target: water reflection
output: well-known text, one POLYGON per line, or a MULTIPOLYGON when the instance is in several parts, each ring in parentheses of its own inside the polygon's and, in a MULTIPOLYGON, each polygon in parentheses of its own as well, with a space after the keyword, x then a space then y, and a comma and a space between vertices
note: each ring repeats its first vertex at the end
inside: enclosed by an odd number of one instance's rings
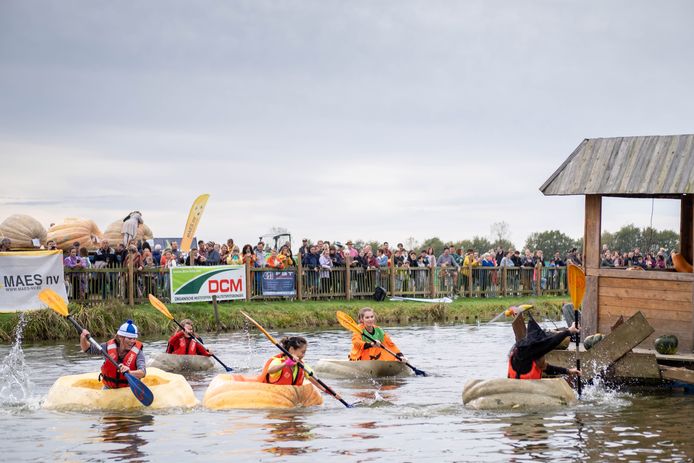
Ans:
POLYGON ((144 429, 154 424, 154 417, 151 415, 135 415, 131 416, 104 416, 96 426, 100 426, 101 440, 106 443, 117 445, 104 451, 105 453, 113 456, 115 461, 144 462, 146 453, 141 449, 149 443, 144 437, 144 433, 151 432, 151 429, 144 429))
POLYGON ((268 424, 264 427, 269 430, 268 437, 263 440, 271 446, 263 448, 264 451, 279 456, 296 455, 300 455, 315 451, 303 445, 276 445, 279 443, 296 443, 307 442, 313 439, 312 432, 312 428, 306 424, 306 412, 302 410, 272 410, 267 413, 268 424))

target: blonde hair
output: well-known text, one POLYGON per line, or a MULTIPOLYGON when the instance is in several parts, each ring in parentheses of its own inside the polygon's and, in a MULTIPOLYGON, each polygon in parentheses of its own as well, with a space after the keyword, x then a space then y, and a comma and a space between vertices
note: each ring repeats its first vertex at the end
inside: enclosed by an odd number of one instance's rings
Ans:
POLYGON ((364 315, 368 312, 373 312, 375 316, 375 310, 369 307, 364 307, 360 309, 358 313, 358 320, 361 321, 363 320, 364 315))

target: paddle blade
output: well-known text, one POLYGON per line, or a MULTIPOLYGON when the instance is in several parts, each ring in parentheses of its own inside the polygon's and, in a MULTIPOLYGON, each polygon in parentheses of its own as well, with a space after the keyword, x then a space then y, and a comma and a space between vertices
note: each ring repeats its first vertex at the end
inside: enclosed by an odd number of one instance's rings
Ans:
POLYGON ((567 275, 569 291, 575 310, 579 310, 586 290, 586 279, 585 274, 581 268, 575 265, 571 264, 568 267, 568 271, 567 275))
POLYGON ((148 297, 150 304, 168 318, 168 319, 173 320, 173 315, 169 311, 165 304, 152 294, 149 294, 148 297))
POLYGON ((246 313, 244 311, 240 311, 240 313, 256 326, 272 343, 277 345, 278 344, 276 340, 257 322, 246 313))
POLYGON ((495 322, 504 316, 505 316, 507 311, 506 310, 501 312, 488 322, 490 323, 495 322))
POLYGON ((38 296, 40 300, 50 307, 54 311, 62 316, 67 317, 69 314, 67 303, 57 292, 50 288, 45 288, 39 292, 38 296))
POLYGON ((135 397, 145 406, 149 406, 153 403, 154 398, 153 394, 149 388, 137 378, 128 373, 124 374, 128 382, 130 388, 135 397))
POLYGON ((358 324, 355 322, 353 318, 346 313, 341 311, 337 311, 336 314, 337 319, 341 326, 347 329, 358 334, 362 334, 362 331, 358 324))

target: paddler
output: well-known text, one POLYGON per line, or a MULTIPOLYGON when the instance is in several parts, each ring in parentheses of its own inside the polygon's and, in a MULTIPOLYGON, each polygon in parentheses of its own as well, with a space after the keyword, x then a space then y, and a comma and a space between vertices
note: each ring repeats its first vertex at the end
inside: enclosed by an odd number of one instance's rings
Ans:
POLYGON ((178 355, 193 355, 210 356, 212 352, 195 339, 200 337, 198 337, 194 330, 193 322, 189 319, 185 319, 180 322, 183 329, 178 328, 176 332, 170 338, 167 345, 166 353, 178 355))
POLYGON ((376 320, 376 315, 374 310, 369 307, 363 307, 358 314, 359 327, 362 331, 366 331, 375 341, 370 340, 364 335, 354 333, 352 337, 352 349, 349 355, 349 360, 353 361, 368 360, 396 361, 407 362, 407 358, 403 355, 387 333, 375 324, 376 320), (384 347, 395 353, 395 357, 382 348, 384 347))
MULTIPOLYGON (((298 362, 302 362, 305 368, 310 370, 308 366, 303 363, 303 359, 306 353, 308 344, 305 338, 297 336, 283 337, 278 343, 291 354, 291 358, 282 353, 272 357, 266 361, 262 372, 257 380, 260 382, 277 385, 288 385, 301 386, 306 378, 321 391, 327 392, 321 385, 310 376, 305 374, 304 370, 298 366, 298 362)), ((334 394, 337 399, 341 399, 340 394, 334 394)))
MULTIPOLYGON (((123 374, 127 372, 140 380, 146 376, 146 361, 142 344, 138 339, 138 329, 131 319, 121 325, 113 339, 101 344, 101 348, 119 365, 117 369, 111 362, 104 360, 99 378, 105 389, 114 389, 128 386, 127 380, 123 374)), ((88 341, 90 334, 85 328, 80 335, 80 346, 83 352, 92 355, 102 355, 100 351, 88 341)))
POLYGON ((515 343, 509 355, 508 368, 508 378, 517 379, 541 379, 544 373, 551 376, 556 375, 580 375, 579 371, 574 368, 568 369, 548 364, 545 360, 545 355, 556 348, 567 336, 581 332, 574 323, 570 327, 551 334, 545 332, 531 316, 527 326, 527 332, 525 337, 515 343))

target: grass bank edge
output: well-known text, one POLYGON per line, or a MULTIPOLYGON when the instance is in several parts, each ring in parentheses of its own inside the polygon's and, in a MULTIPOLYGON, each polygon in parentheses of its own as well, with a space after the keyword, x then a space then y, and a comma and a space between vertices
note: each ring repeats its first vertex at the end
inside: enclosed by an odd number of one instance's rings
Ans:
MULTIPOLYGON (((556 318, 560 315, 562 303, 568 299, 563 296, 544 296, 531 299, 513 298, 460 298, 449 304, 396 301, 376 302, 368 300, 292 301, 239 301, 219 303, 219 318, 225 332, 243 329, 246 323, 238 311, 246 311, 265 327, 274 330, 306 330, 339 328, 334 312, 341 309, 355 317, 358 310, 366 306, 373 307, 377 312, 380 324, 384 326, 423 325, 437 323, 472 323, 488 321, 494 316, 511 305, 531 302, 535 307, 535 316, 556 318)), ((74 317, 96 337, 104 339, 115 331, 125 319, 134 319, 144 337, 168 335, 174 330, 173 324, 149 304, 139 304, 132 307, 119 303, 102 303, 86 306, 70 302, 69 307, 74 317)), ((25 341, 34 342, 71 339, 76 336, 71 325, 51 309, 26 312, 27 323, 23 335, 25 341)), ((188 317, 195 322, 197 330, 202 333, 216 331, 213 307, 211 303, 193 303, 189 304, 166 304, 178 321, 188 317)), ((13 342, 19 317, 18 313, 2 313, 0 317, 0 344, 13 342)))

